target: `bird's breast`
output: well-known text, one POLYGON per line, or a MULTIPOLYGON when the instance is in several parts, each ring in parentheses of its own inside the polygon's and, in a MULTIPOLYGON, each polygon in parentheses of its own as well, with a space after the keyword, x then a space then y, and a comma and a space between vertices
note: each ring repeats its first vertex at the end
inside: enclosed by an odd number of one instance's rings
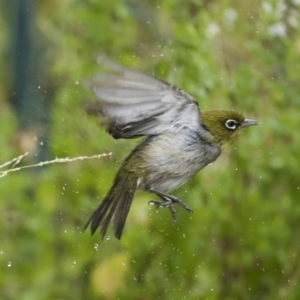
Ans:
POLYGON ((219 156, 220 152, 219 147, 213 145, 200 136, 198 132, 186 131, 180 132, 170 132, 157 136, 149 137, 135 154, 139 156, 138 172, 141 176, 140 183, 140 188, 149 189, 151 188, 167 192, 176 189, 194 176, 199 171, 208 164, 212 162, 219 156))

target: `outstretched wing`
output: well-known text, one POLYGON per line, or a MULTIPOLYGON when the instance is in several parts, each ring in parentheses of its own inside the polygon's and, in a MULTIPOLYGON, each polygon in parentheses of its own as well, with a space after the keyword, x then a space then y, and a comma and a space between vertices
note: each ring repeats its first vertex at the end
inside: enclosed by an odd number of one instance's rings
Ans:
POLYGON ((115 138, 132 138, 140 136, 155 135, 160 134, 167 130, 177 130, 183 127, 188 127, 193 130, 199 129, 200 116, 198 104, 192 96, 177 88, 163 81, 138 71, 126 68, 107 59, 106 57, 100 56, 99 62, 115 72, 110 74, 104 73, 97 74, 93 80, 91 86, 99 100, 87 104, 86 109, 89 113, 99 115, 104 121, 104 125, 109 133, 115 138))

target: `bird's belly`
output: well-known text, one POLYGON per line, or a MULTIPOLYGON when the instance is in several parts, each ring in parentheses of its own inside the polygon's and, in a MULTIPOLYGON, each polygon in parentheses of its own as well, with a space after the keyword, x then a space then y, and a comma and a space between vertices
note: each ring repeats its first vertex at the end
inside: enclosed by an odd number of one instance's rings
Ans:
POLYGON ((194 176, 188 176, 190 177, 184 176, 177 177, 173 176, 166 176, 168 177, 153 178, 153 180, 149 180, 145 183, 147 184, 141 187, 149 191, 151 189, 164 192, 170 192, 177 189, 194 176))
POLYGON ((178 188, 189 180, 204 167, 215 160, 219 155, 219 149, 213 149, 211 145, 199 143, 199 140, 193 144, 189 145, 184 141, 176 139, 178 141, 169 141, 169 143, 155 143, 154 141, 151 143, 152 149, 147 151, 150 155, 144 157, 144 162, 141 166, 144 171, 144 176, 141 177, 141 183, 140 187, 144 189, 155 189, 164 192, 169 192, 178 188))
POLYGON ((141 187, 147 189, 152 189, 167 192, 174 190, 178 188, 192 178, 203 166, 200 162, 195 162, 187 157, 181 156, 181 158, 170 161, 168 156, 158 158, 157 162, 151 165, 151 172, 147 172, 143 177, 141 182, 143 186, 141 187))
POLYGON ((169 192, 176 189, 192 178, 195 174, 208 164, 212 162, 219 156, 220 152, 219 147, 212 145, 201 138, 197 132, 186 131, 184 132, 172 132, 162 135, 149 137, 140 145, 136 149, 130 156, 125 163, 125 167, 139 177, 139 181, 138 188, 148 190, 152 189, 164 192, 169 192))

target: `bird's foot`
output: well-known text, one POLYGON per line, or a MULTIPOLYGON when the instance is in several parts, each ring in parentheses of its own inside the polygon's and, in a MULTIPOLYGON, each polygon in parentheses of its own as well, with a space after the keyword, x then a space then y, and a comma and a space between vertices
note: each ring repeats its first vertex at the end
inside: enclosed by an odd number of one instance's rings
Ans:
POLYGON ((170 209, 172 216, 172 217, 174 224, 176 223, 177 219, 177 214, 174 205, 175 203, 179 205, 189 212, 189 213, 193 213, 193 211, 188 205, 178 198, 174 196, 169 195, 164 193, 155 191, 150 191, 154 193, 162 199, 162 201, 154 200, 150 201, 149 203, 150 205, 154 205, 158 208, 159 207, 167 207, 170 209))
POLYGON ((172 202, 171 201, 167 201, 163 200, 164 201, 155 200, 151 200, 150 202, 149 200, 149 205, 154 205, 157 207, 155 208, 167 207, 169 208, 171 212, 174 225, 176 224, 177 220, 177 214, 174 206, 172 202))

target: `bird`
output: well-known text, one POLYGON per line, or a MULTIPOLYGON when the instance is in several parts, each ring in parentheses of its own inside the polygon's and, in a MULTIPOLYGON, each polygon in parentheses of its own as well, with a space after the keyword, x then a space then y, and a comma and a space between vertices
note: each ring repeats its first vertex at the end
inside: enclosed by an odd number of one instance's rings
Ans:
POLYGON ((89 227, 93 235, 99 227, 102 238, 104 238, 111 222, 116 239, 121 239, 128 214, 137 189, 144 190, 157 196, 160 200, 151 200, 149 204, 170 209, 174 224, 177 219, 175 204, 192 213, 192 209, 183 201, 170 193, 184 184, 206 166, 214 162, 227 147, 231 145, 244 128, 260 124, 257 120, 247 119, 240 113, 232 110, 214 110, 200 111, 198 103, 193 96, 172 84, 137 70, 125 67, 101 55, 98 59, 98 63, 111 71, 96 73, 89 85, 97 99, 85 104, 85 110, 90 114, 99 116, 101 124, 114 139, 128 139, 144 137, 124 161, 115 177, 112 185, 107 194, 91 216, 84 228, 89 227))

